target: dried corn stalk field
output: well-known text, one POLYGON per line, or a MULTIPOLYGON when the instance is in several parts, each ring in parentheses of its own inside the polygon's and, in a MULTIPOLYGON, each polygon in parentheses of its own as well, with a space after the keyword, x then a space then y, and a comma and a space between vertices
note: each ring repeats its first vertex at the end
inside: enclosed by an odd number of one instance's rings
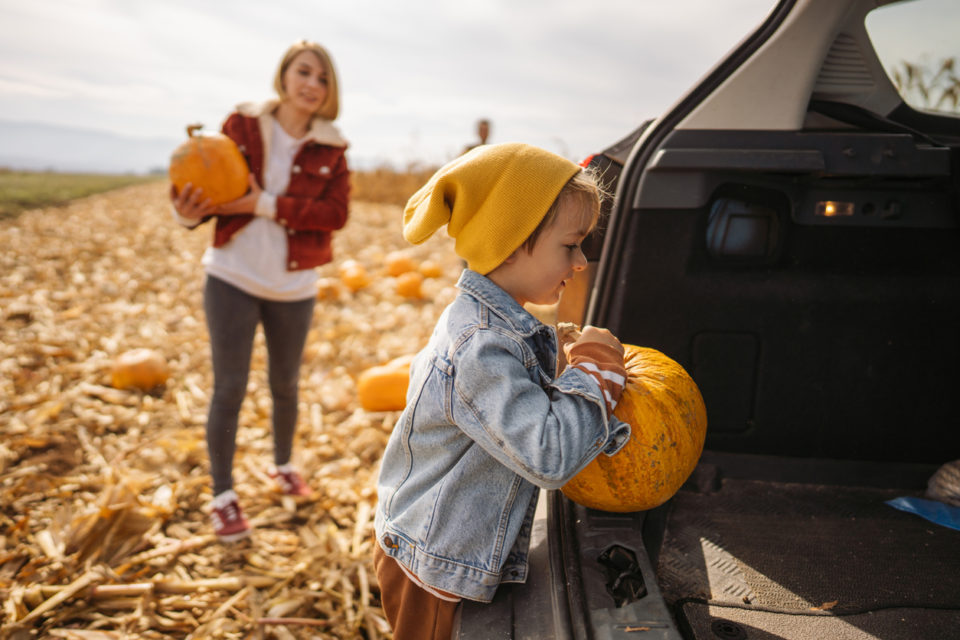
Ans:
POLYGON ((445 233, 413 248, 400 237, 400 207, 354 202, 349 225, 335 236, 335 262, 319 269, 333 295, 318 302, 302 368, 299 424, 294 459, 316 493, 298 501, 277 494, 265 472, 272 459, 269 392, 265 376, 266 349, 258 332, 235 458, 235 486, 255 530, 251 539, 225 546, 216 541, 207 518, 211 495, 203 426, 212 380, 202 302, 201 254, 209 242, 212 224, 189 232, 171 220, 165 183, 159 182, 90 197, 59 208, 33 210, 0 222, 0 306, 3 322, 0 348, 0 638, 48 637, 93 640, 115 638, 389 638, 371 564, 377 463, 397 414, 365 412, 356 401, 354 379, 361 370, 418 349, 425 343, 442 308, 452 299, 460 264, 445 233), (140 346, 161 351, 172 370, 167 384, 148 393, 111 388, 109 370, 116 355, 140 346), (382 265, 386 253, 406 248, 414 259, 440 262, 445 276, 424 280, 422 300, 401 298, 382 265), (350 257, 361 262, 373 277, 371 285, 354 293, 337 283, 337 265, 350 257))

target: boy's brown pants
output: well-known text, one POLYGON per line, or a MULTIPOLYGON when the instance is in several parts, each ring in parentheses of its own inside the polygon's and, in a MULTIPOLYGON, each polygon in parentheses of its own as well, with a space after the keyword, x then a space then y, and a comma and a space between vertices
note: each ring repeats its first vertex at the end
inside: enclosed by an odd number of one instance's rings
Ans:
POLYGON ((383 609, 394 633, 394 640, 450 640, 453 629, 454 616, 459 603, 441 599, 421 588, 412 581, 394 559, 386 555, 377 544, 374 555, 374 564, 381 593, 381 600, 383 609))

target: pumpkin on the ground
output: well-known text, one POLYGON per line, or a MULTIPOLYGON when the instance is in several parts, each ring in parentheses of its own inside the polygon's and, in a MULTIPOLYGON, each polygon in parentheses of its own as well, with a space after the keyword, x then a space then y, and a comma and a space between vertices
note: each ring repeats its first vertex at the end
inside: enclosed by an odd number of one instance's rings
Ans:
POLYGON ((399 250, 388 253, 385 257, 384 261, 389 275, 394 277, 409 272, 417 270, 417 266, 413 259, 405 252, 399 250))
POLYGON ((249 169, 242 154, 233 140, 221 133, 198 134, 203 125, 189 125, 187 129, 188 139, 176 148, 171 157, 169 169, 169 178, 179 193, 189 183, 202 189, 204 198, 209 198, 212 204, 222 204, 236 199, 244 195, 249 187, 248 181, 249 169))
POLYGON ((415 354, 408 354, 394 359, 384 364, 364 370, 357 379, 357 392, 362 409, 369 411, 385 411, 402 410, 406 403, 406 394, 409 383, 410 367, 415 354))
POLYGON ((627 512, 651 509, 662 504, 675 494, 693 471, 703 450, 707 423, 705 406, 698 388, 686 371, 676 362, 657 350, 625 344, 624 363, 629 378, 613 415, 631 425, 631 436, 622 449, 611 457, 601 453, 562 488, 562 492, 573 501, 591 508, 615 512, 627 512))
POLYGON ((331 301, 339 300, 340 296, 340 288, 338 279, 327 277, 322 278, 318 278, 317 285, 317 300, 333 300, 331 301))
POLYGON ((341 280, 351 291, 356 292, 368 286, 373 281, 363 264, 353 259, 348 259, 341 264, 338 271, 341 280))
POLYGON ((418 271, 426 278, 440 278, 443 274, 443 270, 440 264, 433 260, 425 260, 420 265, 418 271))
POLYGON ((125 352, 116 358, 111 369, 111 386, 118 389, 128 389, 132 388, 144 391, 148 391, 165 383, 169 376, 169 368, 165 358, 157 351, 145 348, 138 348, 125 352))
POLYGON ((419 299, 423 297, 421 286, 424 278, 418 271, 410 271, 397 276, 395 286, 396 292, 403 297, 413 299, 419 299))

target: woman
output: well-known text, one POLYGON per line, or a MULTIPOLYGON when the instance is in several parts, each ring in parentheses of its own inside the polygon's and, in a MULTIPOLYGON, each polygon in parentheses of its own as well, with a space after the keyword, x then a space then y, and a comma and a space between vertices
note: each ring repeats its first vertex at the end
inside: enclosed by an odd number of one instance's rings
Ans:
POLYGON ((250 528, 233 489, 232 470, 239 413, 246 389, 256 326, 262 323, 269 357, 268 373, 273 406, 274 465, 270 473, 285 494, 307 495, 311 492, 290 461, 297 416, 299 368, 316 297, 317 266, 331 261, 331 233, 343 227, 348 217, 349 175, 345 155, 347 143, 332 123, 339 114, 338 78, 328 52, 315 42, 299 41, 286 50, 273 80, 278 99, 261 104, 243 103, 224 122, 222 132, 237 143, 250 168, 250 189, 245 196, 221 205, 211 205, 200 189, 187 184, 181 192, 170 190, 178 222, 192 229, 211 218, 216 220, 213 242, 202 258, 206 274, 204 305, 211 342, 214 388, 206 430, 214 494, 211 517, 216 534, 225 542, 249 536, 250 528))

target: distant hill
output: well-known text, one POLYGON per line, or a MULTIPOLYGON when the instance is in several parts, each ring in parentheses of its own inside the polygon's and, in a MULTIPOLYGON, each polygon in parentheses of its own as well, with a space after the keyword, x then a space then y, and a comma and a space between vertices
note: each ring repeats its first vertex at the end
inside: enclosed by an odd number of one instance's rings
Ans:
POLYGON ((174 139, 129 137, 102 131, 36 123, 15 122, 0 120, 0 167, 29 170, 49 170, 65 172, 128 173, 142 174, 166 170, 171 152, 182 140, 174 139))

